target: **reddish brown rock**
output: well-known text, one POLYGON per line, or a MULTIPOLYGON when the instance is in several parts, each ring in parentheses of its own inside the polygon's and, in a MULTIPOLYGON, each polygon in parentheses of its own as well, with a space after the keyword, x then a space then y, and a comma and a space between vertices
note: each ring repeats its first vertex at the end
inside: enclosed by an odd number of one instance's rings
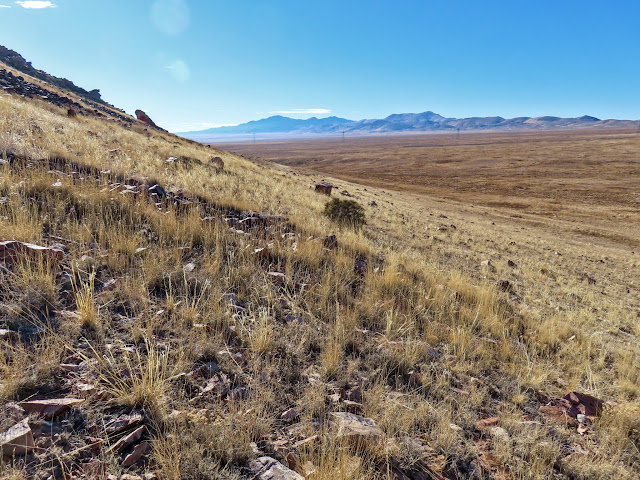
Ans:
POLYGON ((43 261, 53 268, 57 267, 58 263, 64 258, 64 254, 62 250, 16 241, 5 241, 0 243, 0 260, 8 265, 13 265, 16 263, 27 261, 28 262, 43 261))
POLYGON ((109 450, 111 452, 121 452, 139 440, 140 440, 146 429, 144 425, 122 438, 112 446, 109 450))
POLYGON ((578 416, 592 417, 596 417, 600 415, 604 406, 604 402, 602 400, 590 395, 577 392, 571 392, 561 398, 552 399, 547 405, 539 408, 540 413, 548 419, 567 424, 571 426, 578 426, 578 416))
POLYGON ((158 128, 158 127, 144 111, 140 110, 136 110, 135 112, 137 119, 149 127, 158 128))
POLYGON ((478 430, 482 430, 486 428, 498 425, 500 422, 500 418, 496 417, 491 417, 484 419, 480 420, 475 423, 475 426, 478 430))
POLYGON ((125 468, 126 467, 132 466, 140 461, 144 455, 148 452, 150 448, 150 444, 146 441, 135 446, 133 450, 130 454, 126 456, 122 464, 125 468))
POLYGON ((23 408, 28 413, 33 413, 41 415, 44 419, 49 420, 61 415, 77 405, 81 404, 84 400, 83 399, 67 398, 60 398, 58 399, 35 400, 29 401, 19 402, 19 406, 23 408))
POLYGON ((21 456, 30 452, 35 446, 33 434, 27 420, 23 420, 23 421, 15 425, 0 436, 0 452, 3 457, 21 456))
POLYGON ((291 421, 295 420, 298 416, 298 413, 293 409, 289 409, 282 413, 280 417, 282 420, 291 421))
POLYGON ((331 196, 332 189, 335 187, 332 184, 325 181, 324 181, 317 183, 315 186, 315 192, 320 193, 331 196))

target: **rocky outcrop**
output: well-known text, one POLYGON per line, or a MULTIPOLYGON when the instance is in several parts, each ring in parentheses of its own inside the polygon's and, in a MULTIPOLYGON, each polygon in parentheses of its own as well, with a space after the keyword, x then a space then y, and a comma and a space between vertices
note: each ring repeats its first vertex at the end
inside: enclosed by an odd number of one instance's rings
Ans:
POLYGON ((19 53, 0 45, 0 61, 13 68, 23 73, 39 79, 74 93, 95 102, 105 103, 101 98, 100 91, 96 89, 89 91, 77 86, 72 82, 64 78, 56 77, 33 67, 31 62, 26 61, 19 53))
POLYGON ((143 111, 139 109, 134 112, 137 118, 137 119, 146 125, 153 128, 159 128, 147 114, 143 111))

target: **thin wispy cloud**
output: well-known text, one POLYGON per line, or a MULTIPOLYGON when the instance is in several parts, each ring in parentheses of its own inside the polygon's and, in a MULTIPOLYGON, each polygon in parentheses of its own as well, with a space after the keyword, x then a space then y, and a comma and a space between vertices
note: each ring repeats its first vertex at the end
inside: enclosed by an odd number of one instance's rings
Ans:
POLYGON ((274 114, 329 114, 333 112, 329 109, 317 108, 310 108, 308 109, 296 109, 276 111, 268 112, 274 114))
POLYGON ((54 8, 57 6, 50 1, 36 0, 27 0, 23 1, 16 1, 16 3, 24 8, 29 9, 35 9, 54 8))
POLYGON ((0 8, 11 8, 11 6, 7 5, 0 5, 0 8))

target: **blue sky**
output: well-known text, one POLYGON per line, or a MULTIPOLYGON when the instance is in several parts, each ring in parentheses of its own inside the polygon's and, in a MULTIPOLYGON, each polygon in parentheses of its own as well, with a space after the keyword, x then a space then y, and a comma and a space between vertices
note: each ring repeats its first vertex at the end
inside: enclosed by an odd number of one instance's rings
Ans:
POLYGON ((0 0, 0 43, 19 52, 36 67, 71 80, 87 89, 100 88, 104 99, 130 112, 141 107, 158 123, 173 131, 197 130, 216 125, 235 124, 281 112, 299 118, 332 114, 352 119, 379 118, 392 113, 434 111, 446 116, 576 116, 587 114, 603 118, 640 119, 640 1, 521 0, 394 0, 320 0, 70 0, 28 1, 0 0))

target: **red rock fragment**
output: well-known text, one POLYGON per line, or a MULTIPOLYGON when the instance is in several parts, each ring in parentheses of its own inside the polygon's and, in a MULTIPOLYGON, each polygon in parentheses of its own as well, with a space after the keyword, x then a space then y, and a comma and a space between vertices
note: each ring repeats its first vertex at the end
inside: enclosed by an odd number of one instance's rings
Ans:
POLYGON ((64 254, 62 250, 41 246, 33 244, 15 241, 5 241, 0 243, 0 260, 8 265, 13 265, 20 262, 29 261, 27 262, 43 261, 53 268, 57 267, 58 263, 64 258, 64 254))
POLYGON ((35 400, 29 401, 19 402, 19 406, 23 408, 28 413, 35 413, 41 415, 44 419, 49 420, 59 416, 84 401, 83 399, 69 398, 60 398, 58 399, 35 400))
POLYGON ((148 452, 150 448, 150 444, 146 441, 135 446, 133 450, 130 454, 126 456, 122 464, 124 467, 128 467, 138 463, 143 456, 148 452))
POLYGON ((480 420, 475 423, 475 427, 479 430, 482 430, 489 427, 497 425, 500 421, 500 417, 492 417, 480 420))
POLYGON ((121 452, 139 440, 142 436, 146 429, 144 425, 122 438, 112 446, 109 450, 111 452, 121 452))

